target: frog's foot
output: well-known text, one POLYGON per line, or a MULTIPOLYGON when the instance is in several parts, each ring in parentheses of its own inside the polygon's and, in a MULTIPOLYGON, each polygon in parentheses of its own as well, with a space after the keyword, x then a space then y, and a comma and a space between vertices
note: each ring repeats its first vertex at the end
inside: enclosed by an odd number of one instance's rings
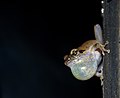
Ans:
POLYGON ((99 67, 95 75, 98 77, 100 77, 101 83, 101 87, 103 84, 103 66, 100 66, 100 69, 99 67))
POLYGON ((103 46, 102 44, 103 50, 104 51, 108 53, 110 53, 110 50, 109 49, 105 49, 105 46, 109 44, 109 42, 107 40, 103 46))
POLYGON ((101 82, 101 87, 103 84, 103 71, 102 73, 96 72, 96 76, 100 78, 101 82))
POLYGON ((110 50, 109 49, 105 49, 105 47, 108 43, 109 45, 109 42, 107 40, 103 46, 101 43, 99 47, 102 52, 103 55, 105 55, 105 52, 110 53, 110 50))
POLYGON ((101 86, 103 86, 103 74, 100 78, 101 82, 101 86))

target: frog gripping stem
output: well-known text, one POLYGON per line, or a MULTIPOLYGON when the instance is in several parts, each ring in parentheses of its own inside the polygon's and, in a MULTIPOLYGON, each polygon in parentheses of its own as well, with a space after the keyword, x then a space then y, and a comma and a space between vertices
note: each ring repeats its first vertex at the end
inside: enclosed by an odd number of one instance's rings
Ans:
POLYGON ((105 52, 110 53, 110 50, 109 49, 105 49, 105 47, 108 43, 109 45, 109 42, 107 40, 103 46, 101 43, 99 48, 100 48, 104 57, 105 53, 105 52))
POLYGON ((98 77, 100 77, 101 83, 102 86, 103 82, 103 62, 101 66, 100 63, 105 54, 105 52, 110 53, 110 50, 106 49, 105 50, 105 46, 109 43, 108 42, 107 40, 105 44, 103 44, 102 33, 102 31, 100 25, 99 26, 98 24, 94 26, 95 36, 96 40, 89 40, 82 44, 80 47, 72 49, 70 52, 70 54, 64 57, 65 63, 65 65, 69 67, 70 68, 73 75, 73 76, 79 80, 87 80, 91 78, 95 75, 98 77), (84 52, 79 52, 82 50, 84 52))

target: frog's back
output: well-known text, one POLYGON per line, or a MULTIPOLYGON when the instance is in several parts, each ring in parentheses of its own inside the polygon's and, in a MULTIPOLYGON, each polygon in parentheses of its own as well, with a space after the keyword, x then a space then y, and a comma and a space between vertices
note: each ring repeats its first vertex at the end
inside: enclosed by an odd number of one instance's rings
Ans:
POLYGON ((91 46, 96 44, 97 43, 99 42, 96 40, 90 40, 88 41, 87 41, 84 43, 79 47, 78 46, 78 50, 85 50, 89 48, 91 46))

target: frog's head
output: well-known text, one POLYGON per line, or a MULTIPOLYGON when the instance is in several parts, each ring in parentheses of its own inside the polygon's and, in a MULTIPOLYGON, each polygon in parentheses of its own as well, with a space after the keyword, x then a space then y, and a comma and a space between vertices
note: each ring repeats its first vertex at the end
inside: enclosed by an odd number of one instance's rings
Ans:
POLYGON ((64 62, 65 60, 64 64, 67 65, 71 62, 76 59, 81 55, 83 55, 81 54, 85 51, 83 50, 73 49, 71 50, 69 55, 65 55, 64 58, 64 62))

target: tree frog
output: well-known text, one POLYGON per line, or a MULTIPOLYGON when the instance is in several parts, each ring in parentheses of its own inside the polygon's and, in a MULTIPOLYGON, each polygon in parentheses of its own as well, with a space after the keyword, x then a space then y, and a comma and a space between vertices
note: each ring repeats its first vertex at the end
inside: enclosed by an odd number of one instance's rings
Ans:
POLYGON ((94 76, 95 74, 98 78, 99 76, 101 80, 101 85, 103 84, 102 79, 103 81, 103 58, 105 54, 105 52, 110 53, 110 50, 105 49, 105 47, 108 43, 108 42, 107 40, 105 44, 103 44, 102 31, 102 30, 99 24, 96 24, 94 27, 95 40, 91 40, 87 41, 84 43, 79 47, 71 50, 69 55, 64 56, 64 60, 65 60, 64 64, 68 66, 71 70, 71 71, 75 78, 79 79, 80 80, 87 80, 94 76))

